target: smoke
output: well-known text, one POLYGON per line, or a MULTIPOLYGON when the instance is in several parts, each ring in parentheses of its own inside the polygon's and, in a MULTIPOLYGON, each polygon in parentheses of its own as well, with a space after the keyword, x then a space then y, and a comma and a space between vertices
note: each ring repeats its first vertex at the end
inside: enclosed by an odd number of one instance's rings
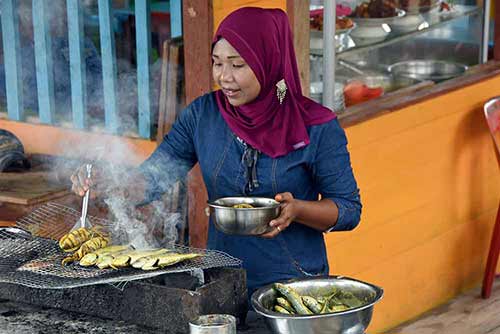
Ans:
MULTIPOLYGON (((169 190, 160 198, 138 209, 136 200, 131 200, 131 195, 137 190, 134 169, 130 164, 143 159, 135 153, 135 149, 118 138, 110 137, 98 147, 89 147, 88 143, 70 140, 60 143, 59 151, 61 155, 71 157, 87 157, 85 161, 80 160, 58 159, 52 166, 55 172, 69 182, 69 176, 77 167, 87 163, 92 163, 96 172, 100 171, 102 183, 96 185, 92 192, 98 193, 98 199, 90 199, 90 205, 102 205, 108 214, 107 219, 111 224, 110 228, 114 243, 132 244, 138 248, 166 247, 180 241, 178 232, 184 227, 185 208, 176 191, 169 190)), ((66 0, 55 0, 50 2, 50 28, 52 49, 56 116, 55 125, 59 126, 72 127, 71 82, 66 0)), ((104 126, 105 122, 104 96, 97 7, 95 0, 81 1, 85 13, 84 42, 84 53, 86 72, 86 84, 88 124, 87 131, 105 132, 104 126)), ((135 47, 135 41, 127 40, 123 30, 119 28, 115 33, 117 64, 117 107, 120 135, 137 137, 138 125, 137 71, 131 53, 126 51, 135 47)), ((23 97, 25 108, 31 110, 28 116, 38 114, 36 69, 35 62, 32 1, 24 0, 18 3, 23 79, 23 97)), ((151 65, 151 89, 152 127, 156 123, 159 98, 161 59, 151 65)), ((177 167, 179 163, 171 162, 169 166, 169 175, 184 175, 185 167, 177 167)), ((5 98, 5 72, 0 68, 0 97, 5 98)), ((115 22, 120 28, 120 18, 114 17, 115 22)))
MULTIPOLYGON (((120 140, 114 140, 97 147, 89 147, 82 143, 60 143, 60 149, 68 156, 90 157, 86 160, 57 159, 51 166, 56 173, 64 170, 73 172, 84 167, 85 163, 93 164, 92 176, 95 184, 91 189, 90 206, 98 209, 106 214, 99 217, 108 220, 113 244, 131 244, 138 249, 164 247, 168 247, 176 243, 184 243, 181 233, 185 225, 187 199, 183 185, 174 182, 185 174, 186 168, 174 161, 167 162, 168 167, 165 171, 162 166, 154 165, 149 168, 157 173, 162 171, 165 176, 160 182, 165 186, 166 192, 160 196, 153 198, 150 202, 142 203, 145 199, 142 192, 144 184, 137 173, 137 168, 129 164, 131 160, 141 161, 141 157, 134 153, 131 146, 120 140)), ((69 173, 64 173, 59 177, 59 181, 69 182, 69 173)), ((96 215, 95 211, 89 210, 89 214, 96 215)), ((80 206, 74 209, 80 210, 80 206)))

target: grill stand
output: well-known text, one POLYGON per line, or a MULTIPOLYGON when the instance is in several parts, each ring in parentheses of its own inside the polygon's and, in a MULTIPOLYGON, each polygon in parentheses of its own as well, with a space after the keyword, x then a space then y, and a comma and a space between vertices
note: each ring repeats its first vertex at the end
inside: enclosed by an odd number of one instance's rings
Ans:
POLYGON ((199 284, 197 278, 186 273, 170 274, 149 279, 128 282, 123 291, 108 284, 103 284, 64 289, 38 289, 10 283, 0 283, 0 298, 18 302, 76 312, 106 318, 124 321, 142 326, 164 330, 169 333, 187 333, 189 329, 188 322, 199 315, 214 313, 223 313, 235 315, 239 320, 240 324, 244 324, 248 308, 245 270, 238 268, 212 268, 203 271, 205 284, 192 288, 199 284))

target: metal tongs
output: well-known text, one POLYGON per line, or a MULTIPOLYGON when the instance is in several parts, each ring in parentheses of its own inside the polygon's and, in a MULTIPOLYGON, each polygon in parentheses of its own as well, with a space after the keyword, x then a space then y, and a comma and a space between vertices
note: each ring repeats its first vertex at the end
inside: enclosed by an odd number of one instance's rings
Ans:
MULTIPOLYGON (((88 204, 90 193, 90 187, 85 193, 83 197, 81 213, 81 216, 79 220, 73 227, 71 230, 74 230, 80 228, 84 228, 88 225, 86 221, 87 214, 88 208, 88 204)), ((86 164, 87 179, 91 179, 92 168, 92 164, 86 164)))

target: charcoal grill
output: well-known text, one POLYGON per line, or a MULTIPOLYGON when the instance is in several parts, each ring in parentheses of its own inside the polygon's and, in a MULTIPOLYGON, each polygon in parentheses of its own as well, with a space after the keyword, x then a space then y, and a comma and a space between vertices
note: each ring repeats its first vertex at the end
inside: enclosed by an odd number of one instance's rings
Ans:
MULTIPOLYGON (((226 313, 235 315, 243 322, 247 309, 246 275, 239 260, 222 252, 176 245, 169 247, 179 252, 194 252, 204 254, 201 257, 158 270, 145 272, 134 268, 125 268, 118 270, 83 267, 77 265, 61 266, 61 260, 67 255, 60 250, 56 240, 65 234, 79 218, 79 212, 56 203, 48 203, 17 221, 14 227, 0 228, 0 298, 37 305, 59 308, 107 318, 123 320, 149 327, 161 328, 173 333, 187 332, 189 320, 201 314, 214 313, 226 313)), ((110 223, 105 220, 89 216, 88 220, 92 226, 110 227, 110 223)))

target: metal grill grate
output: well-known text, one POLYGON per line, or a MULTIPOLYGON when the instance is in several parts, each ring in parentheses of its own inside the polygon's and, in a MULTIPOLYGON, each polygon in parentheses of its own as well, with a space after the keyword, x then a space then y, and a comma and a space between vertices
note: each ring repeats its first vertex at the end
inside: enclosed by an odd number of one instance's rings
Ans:
MULTIPOLYGON (((35 288, 67 288, 106 283, 123 283, 128 281, 142 279, 169 273, 193 271, 217 267, 240 266, 242 261, 220 251, 199 249, 175 245, 174 250, 183 253, 192 252, 203 254, 203 256, 162 269, 153 271, 144 271, 132 268, 124 268, 119 270, 82 267, 76 264, 61 266, 62 259, 67 255, 60 250, 56 241, 68 231, 79 218, 79 213, 73 209, 54 203, 49 203, 37 209, 17 222, 17 227, 0 228, 0 282, 19 284, 35 288)), ((92 217, 88 217, 92 225, 110 226, 108 221, 92 217)))

